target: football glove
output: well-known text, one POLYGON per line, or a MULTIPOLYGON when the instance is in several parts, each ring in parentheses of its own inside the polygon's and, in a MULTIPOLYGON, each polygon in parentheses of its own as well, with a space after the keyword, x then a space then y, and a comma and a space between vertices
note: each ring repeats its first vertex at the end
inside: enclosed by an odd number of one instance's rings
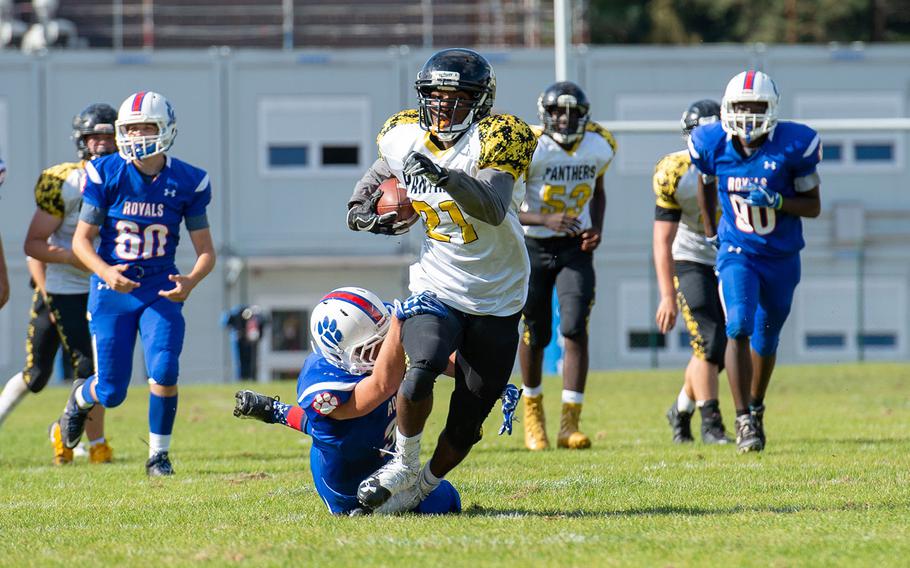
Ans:
POLYGON ((768 208, 772 208, 778 210, 781 208, 783 201, 782 195, 772 190, 760 187, 751 190, 745 200, 748 205, 768 208))
POLYGON ((512 434, 512 424, 514 417, 514 413, 521 396, 522 390, 512 384, 507 384, 501 397, 503 417, 503 423, 500 428, 498 434, 501 435, 504 433, 512 434))
POLYGON ((417 219, 416 215, 409 220, 397 221, 397 212, 391 212, 381 215, 376 214, 376 204, 383 194, 378 188, 365 202, 352 205, 347 214, 347 224, 350 229, 356 231, 367 231, 375 234, 398 235, 405 233, 417 219))
POLYGON ((416 151, 412 151, 406 158, 404 162, 403 173, 408 176, 422 176, 434 186, 443 187, 447 184, 449 177, 449 173, 447 169, 437 165, 428 157, 416 151))
POLYGON ((396 299, 394 301, 394 314, 398 319, 403 321, 414 316, 424 314, 428 314, 443 318, 448 315, 448 308, 440 301, 432 291, 424 291, 417 294, 413 294, 403 302, 396 299))

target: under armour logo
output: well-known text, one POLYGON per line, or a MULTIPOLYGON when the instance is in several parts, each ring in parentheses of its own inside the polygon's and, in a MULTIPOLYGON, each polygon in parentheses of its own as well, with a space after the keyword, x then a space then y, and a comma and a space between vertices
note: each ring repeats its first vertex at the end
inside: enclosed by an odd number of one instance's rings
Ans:
POLYGON ((767 169, 776 170, 776 162, 772 161, 764 161, 764 169, 767 169))
POLYGON ((97 285, 97 290, 105 290, 105 289, 109 290, 111 289, 109 285, 107 283, 103 282, 98 282, 97 285))
POLYGON ((164 195, 167 197, 175 197, 177 192, 176 189, 170 189, 165 188, 164 191, 164 195))

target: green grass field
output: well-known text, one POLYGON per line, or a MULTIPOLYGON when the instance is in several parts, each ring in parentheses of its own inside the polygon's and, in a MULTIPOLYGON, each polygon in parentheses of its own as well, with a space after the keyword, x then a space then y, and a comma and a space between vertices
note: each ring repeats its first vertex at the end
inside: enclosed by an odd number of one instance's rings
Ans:
MULTIPOLYGON (((771 386, 765 423, 770 444, 763 454, 738 456, 733 447, 673 446, 663 414, 678 391, 681 372, 598 373, 590 378, 582 428, 594 438, 594 449, 575 453, 559 449, 533 455, 523 449, 521 424, 513 437, 497 437, 498 407, 486 425, 486 438, 449 478, 462 493, 465 514, 455 517, 332 518, 312 488, 307 459, 308 437, 284 428, 232 418, 234 386, 191 386, 182 390, 172 453, 177 476, 149 482, 144 473, 147 401, 144 389, 134 388, 124 406, 109 412, 108 435, 115 449, 116 464, 91 467, 82 459, 64 468, 51 467, 45 428, 61 409, 67 392, 57 387, 26 400, 0 431, 0 564, 12 566, 197 564, 322 565, 675 566, 754 566, 907 565, 910 560, 910 365, 864 365, 780 367, 771 386)), ((441 379, 424 449, 432 449, 448 399, 449 384, 441 379)), ((557 427, 559 381, 548 378, 546 399, 551 437, 557 427)), ((733 424, 728 389, 722 385, 722 408, 728 428, 733 424)), ((292 400, 294 384, 269 385, 268 391, 292 400)))

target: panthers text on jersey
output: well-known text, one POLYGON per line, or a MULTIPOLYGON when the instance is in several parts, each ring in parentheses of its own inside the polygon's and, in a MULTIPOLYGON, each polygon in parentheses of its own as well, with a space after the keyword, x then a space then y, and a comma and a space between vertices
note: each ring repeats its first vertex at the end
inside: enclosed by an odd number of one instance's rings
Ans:
POLYGON ((720 122, 697 127, 689 139, 689 152, 696 167, 705 174, 716 176, 722 217, 718 232, 720 241, 750 253, 774 256, 784 256, 800 251, 804 245, 801 218, 774 209, 747 205, 744 200, 753 188, 762 187, 781 194, 785 200, 798 192, 796 180, 816 173, 822 150, 819 135, 806 125, 781 120, 763 143, 748 158, 741 155, 734 145, 732 135, 726 134, 720 122))
POLYGON ((716 250, 705 239, 705 234, 697 198, 699 172, 692 163, 688 152, 684 150, 666 155, 657 163, 653 176, 653 189, 656 195, 656 205, 658 209, 658 220, 665 219, 660 214, 665 210, 668 214, 666 220, 678 220, 678 227, 672 246, 672 256, 675 261, 690 261, 713 266, 716 260, 716 250))
POLYGON ((299 375, 297 388, 298 404, 303 408, 307 418, 305 432, 312 437, 313 443, 310 454, 310 464, 317 486, 319 476, 334 493, 355 496, 360 482, 384 464, 388 457, 383 451, 392 451, 395 442, 396 412, 394 395, 365 416, 347 420, 337 420, 330 417, 332 411, 349 400, 355 387, 367 375, 353 375, 334 366, 319 354, 314 353, 307 358, 299 375))
MULTIPOLYGON (((532 129, 539 139, 527 175, 527 192, 520 211, 545 214, 564 212, 579 219, 582 231, 592 227, 589 202, 593 194, 597 179, 606 171, 615 156, 616 144, 614 137, 608 130, 593 122, 588 121, 584 136, 568 151, 549 136, 544 135, 540 126, 532 129)), ((526 236, 536 238, 547 238, 565 235, 543 226, 523 226, 526 236)))
POLYGON ((140 173, 134 165, 116 153, 85 163, 86 181, 82 196, 86 203, 106 212, 106 216, 100 228, 99 256, 108 264, 137 263, 145 267, 169 267, 173 265, 180 234, 181 220, 203 217, 211 197, 211 188, 207 172, 167 155, 166 165, 158 175, 151 179, 140 173))
MULTIPOLYGON (((85 177, 85 162, 66 162, 50 167, 42 172, 34 188, 36 206, 41 210, 61 220, 61 225, 49 236, 48 243, 53 246, 64 249, 72 249, 72 241, 82 204, 82 189, 85 177)), ((82 271, 68 264, 50 263, 46 267, 46 278, 45 289, 50 294, 83 294, 88 292, 90 273, 82 271)))
POLYGON ((518 218, 518 209, 524 196, 524 176, 537 142, 530 128, 522 120, 510 115, 491 115, 474 124, 448 149, 438 148, 418 124, 418 110, 405 110, 391 117, 378 135, 377 142, 380 154, 396 177, 405 184, 414 209, 420 214, 425 226, 426 234, 419 258, 410 270, 410 291, 432 290, 446 303, 466 313, 482 315, 507 316, 519 312, 525 301, 530 268, 522 231, 518 218), (462 210, 444 188, 432 186, 422 177, 403 176, 403 161, 412 150, 430 157, 440 166, 463 171, 474 177, 480 170, 491 168, 509 173, 515 178, 511 204, 503 222, 497 226, 480 221, 462 210))

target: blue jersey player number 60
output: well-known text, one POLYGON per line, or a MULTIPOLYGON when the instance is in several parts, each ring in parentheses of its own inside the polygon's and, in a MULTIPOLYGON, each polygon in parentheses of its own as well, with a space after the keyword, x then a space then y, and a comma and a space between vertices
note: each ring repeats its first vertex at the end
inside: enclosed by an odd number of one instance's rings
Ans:
POLYGON ((125 260, 148 259, 165 255, 168 231, 168 226, 160 224, 147 225, 143 231, 136 222, 121 220, 115 224, 118 235, 115 239, 116 244, 115 252, 118 257, 125 260))

